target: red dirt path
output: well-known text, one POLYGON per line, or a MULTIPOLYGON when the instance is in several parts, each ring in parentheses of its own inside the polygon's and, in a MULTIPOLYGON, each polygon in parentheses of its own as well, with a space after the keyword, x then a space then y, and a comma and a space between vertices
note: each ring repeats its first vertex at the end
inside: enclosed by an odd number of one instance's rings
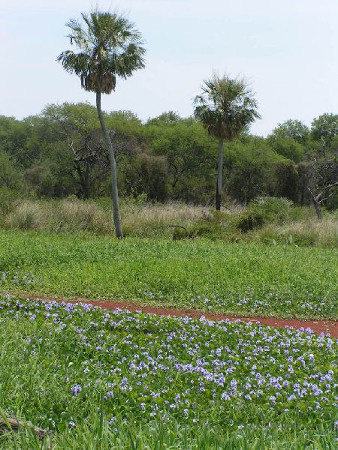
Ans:
MULTIPOLYGON (((156 307, 141 305, 136 303, 124 302, 102 301, 103 300, 91 301, 80 299, 75 300, 65 300, 66 303, 78 303, 78 302, 90 304, 104 309, 111 310, 118 308, 120 309, 132 311, 141 311, 154 314, 176 316, 188 316, 194 318, 200 318, 202 315, 208 319, 217 320, 223 320, 228 319, 234 321, 238 320, 244 322, 260 323, 274 327, 283 327, 290 326, 296 329, 305 328, 303 329, 310 328, 317 334, 328 333, 334 338, 338 338, 338 322, 333 320, 310 320, 284 319, 261 317, 239 317, 220 314, 206 313, 195 310, 182 310, 156 307)), ((42 296, 34 297, 36 299, 40 299, 46 301, 53 301, 62 302, 63 300, 56 298, 51 298, 42 296)), ((34 296, 26 296, 25 297, 31 298, 34 296)))

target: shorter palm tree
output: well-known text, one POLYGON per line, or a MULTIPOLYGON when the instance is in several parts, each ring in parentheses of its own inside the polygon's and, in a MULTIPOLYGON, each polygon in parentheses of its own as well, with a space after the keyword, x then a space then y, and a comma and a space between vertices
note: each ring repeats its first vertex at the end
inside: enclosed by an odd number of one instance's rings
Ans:
POLYGON ((82 87, 87 91, 96 92, 96 104, 100 123, 109 155, 111 168, 111 177, 114 223, 117 237, 122 239, 123 235, 121 227, 118 199, 117 172, 115 153, 106 125, 101 106, 101 95, 110 93, 115 90, 117 77, 126 79, 136 70, 144 67, 144 61, 143 56, 145 52, 140 34, 126 18, 115 13, 96 11, 88 15, 82 14, 83 23, 72 19, 66 24, 71 30, 69 36, 71 45, 77 46, 78 52, 68 50, 61 53, 58 58, 67 72, 74 73, 80 77, 82 87))
POLYGON ((218 160, 218 171, 216 189, 216 209, 220 211, 221 205, 221 199, 223 175, 223 166, 224 140, 228 141, 232 141, 252 123, 255 119, 260 117, 257 111, 257 103, 253 95, 246 82, 242 79, 232 79, 227 76, 219 77, 215 75, 211 80, 206 80, 202 86, 202 94, 195 97, 194 103, 196 104, 194 112, 196 118, 200 120, 210 134, 218 138, 219 143, 218 160))

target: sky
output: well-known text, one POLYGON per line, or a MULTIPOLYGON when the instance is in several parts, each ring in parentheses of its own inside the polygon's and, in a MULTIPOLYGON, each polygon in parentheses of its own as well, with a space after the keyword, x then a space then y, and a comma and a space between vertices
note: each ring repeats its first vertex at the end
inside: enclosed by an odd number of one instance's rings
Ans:
POLYGON ((253 124, 251 131, 259 135, 268 135, 278 124, 290 119, 297 119, 309 126, 313 119, 326 112, 338 113, 338 0, 105 0, 0 0, 0 57, 1 61, 0 80, 0 115, 13 116, 19 119, 40 113, 47 104, 87 101, 95 105, 95 95, 81 89, 79 78, 64 71, 56 59, 62 51, 71 48, 65 23, 71 18, 79 19, 82 12, 86 13, 97 7, 101 10, 117 10, 127 16, 142 34, 146 49, 146 68, 138 71, 128 80, 118 80, 116 91, 110 95, 103 95, 102 105, 106 111, 131 110, 143 121, 169 110, 175 111, 183 117, 193 115, 193 98, 199 94, 203 81, 212 77, 213 73, 243 77, 249 82, 257 100, 262 118, 253 124))

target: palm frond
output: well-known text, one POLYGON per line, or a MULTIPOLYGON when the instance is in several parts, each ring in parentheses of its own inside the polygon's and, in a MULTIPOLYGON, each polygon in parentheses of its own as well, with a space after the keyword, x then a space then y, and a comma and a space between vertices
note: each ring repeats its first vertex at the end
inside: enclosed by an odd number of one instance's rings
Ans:
POLYGON ((257 118, 261 118, 257 110, 257 103, 254 98, 253 93, 243 79, 232 79, 227 76, 221 77, 214 76, 211 80, 205 80, 202 86, 202 94, 195 97, 194 102, 196 106, 194 111, 195 117, 201 121, 209 133, 217 137, 232 140, 257 118))
POLYGON ((117 77, 126 78, 132 75, 135 70, 143 68, 145 64, 144 57, 145 51, 140 33, 134 28, 134 24, 130 22, 124 17, 115 13, 103 12, 96 10, 88 14, 82 14, 82 22, 72 19, 66 24, 70 29, 69 37, 71 45, 77 48, 78 52, 68 50, 61 53, 57 59, 68 72, 74 73, 80 77, 82 87, 89 91, 108 93, 115 89, 117 77))

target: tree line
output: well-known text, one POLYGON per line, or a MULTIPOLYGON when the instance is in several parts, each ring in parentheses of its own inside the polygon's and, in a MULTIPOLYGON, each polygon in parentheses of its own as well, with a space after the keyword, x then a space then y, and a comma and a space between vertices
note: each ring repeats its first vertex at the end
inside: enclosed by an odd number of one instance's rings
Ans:
MULTIPOLYGON (((44 198, 61 198, 74 195, 82 199, 87 199, 110 195, 110 162, 100 129, 95 107, 85 103, 67 103, 60 105, 49 105, 38 115, 28 117, 20 121, 10 117, 0 116, 0 188, 15 191, 22 195, 44 198)), ((143 123, 131 111, 104 113, 108 130, 114 145, 118 169, 118 183, 122 197, 145 195, 149 201, 165 201, 174 200, 197 204, 214 204, 217 175, 218 139, 210 135, 200 122, 193 117, 183 119, 173 112, 164 113, 143 123)), ((233 141, 226 142, 224 156, 224 191, 226 200, 246 204, 258 196, 267 195, 287 198, 300 205, 309 205, 312 200, 309 188, 315 195, 337 179, 338 115, 324 114, 313 120, 311 128, 294 119, 279 125, 265 138, 244 132, 233 141)), ((338 204, 337 195, 332 187, 333 194, 326 202, 327 208, 336 208, 338 204)))

